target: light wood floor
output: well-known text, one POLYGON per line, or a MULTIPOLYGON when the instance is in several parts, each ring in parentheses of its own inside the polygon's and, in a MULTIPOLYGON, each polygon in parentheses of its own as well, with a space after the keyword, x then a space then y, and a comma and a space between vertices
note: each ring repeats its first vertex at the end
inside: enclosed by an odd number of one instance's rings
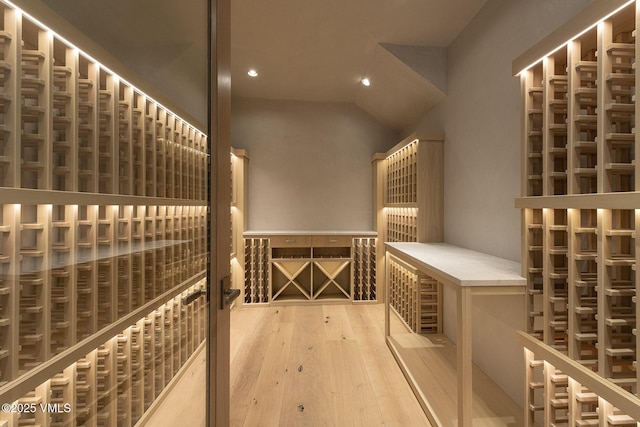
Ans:
POLYGON ((318 305, 232 309, 231 335, 231 427, 277 426, 430 426, 428 421, 384 341, 384 308, 382 304, 370 305, 318 305))
MULTIPOLYGON (((231 312, 231 427, 281 427, 318 426, 336 427, 351 426, 425 427, 430 425, 384 340, 384 305, 319 305, 248 308, 234 308, 231 312)), ((163 401, 156 405, 141 424, 154 427, 179 425, 204 426, 206 359, 202 350, 163 401)))

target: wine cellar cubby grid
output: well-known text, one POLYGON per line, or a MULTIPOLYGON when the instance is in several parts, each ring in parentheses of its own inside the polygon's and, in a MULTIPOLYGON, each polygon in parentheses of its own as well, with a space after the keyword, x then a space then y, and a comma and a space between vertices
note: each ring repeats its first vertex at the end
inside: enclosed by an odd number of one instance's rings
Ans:
POLYGON ((377 239, 371 236, 347 234, 337 235, 318 234, 308 235, 260 235, 253 233, 245 233, 244 240, 244 304, 256 304, 319 301, 346 301, 359 302, 376 301, 378 297, 376 282, 377 268, 376 246, 377 239))
MULTIPOLYGON (((635 155, 640 137, 636 136, 636 53, 638 49, 636 30, 639 15, 637 2, 619 3, 616 12, 520 73, 523 106, 522 149, 523 159, 522 196, 515 204, 523 210, 523 274, 527 279, 526 310, 526 332, 543 346, 559 352, 563 361, 574 362, 594 373, 597 382, 606 381, 624 392, 619 404, 638 396, 639 377, 637 371, 638 346, 636 329, 638 312, 636 301, 637 236, 640 206, 631 199, 636 193, 638 176, 635 155)), ((580 384, 525 344, 527 393, 525 408, 528 425, 635 425, 640 419, 624 413, 589 389, 595 384, 580 384)))
POLYGON ((376 238, 366 238, 354 238, 353 255, 353 301, 373 301, 377 300, 376 279, 376 238))
POLYGON ((88 337, 166 292, 204 273, 206 266, 206 208, 201 206, 173 206, 21 205, 1 205, 3 234, 2 243, 2 286, 2 369, 0 378, 4 384, 42 363, 81 340, 88 337), (137 211, 144 211, 148 240, 135 245, 130 225, 135 219, 132 214, 137 211), (7 340, 11 335, 19 344, 13 348, 7 340), (20 272, 13 277, 11 271, 20 272))
MULTIPOLYGON (((385 242, 442 242, 444 237, 443 186, 444 136, 440 134, 431 135, 415 134, 408 137, 386 152, 374 155, 372 161, 373 166, 374 220, 378 234, 380 249, 377 254, 377 277, 384 277, 384 246, 385 242)), ((380 294, 381 299, 386 297, 380 294)))
POLYGON ((564 425, 587 426, 624 426, 631 427, 637 425, 637 420, 624 411, 593 391, 576 379, 559 369, 544 357, 529 349, 525 349, 525 377, 527 385, 525 396, 525 422, 529 425, 564 425))
POLYGON ((423 273, 394 256, 390 256, 388 266, 389 305, 404 322, 408 329, 419 334, 442 334, 441 304, 442 294, 442 284, 435 279, 423 273))
POLYGON ((183 306, 179 298, 190 289, 201 286, 207 269, 207 196, 209 155, 206 135, 100 63, 8 3, 0 3, 0 233, 0 394, 14 398, 19 390, 33 389, 15 403, 71 404, 71 411, 19 417, 15 414, 2 414, 1 425, 134 425, 204 338, 204 303, 201 298, 192 306, 183 306), (123 332, 87 353, 81 342, 93 342, 121 325, 123 332), (135 311, 145 318, 130 327, 130 315, 135 311), (47 379, 42 374, 61 370, 47 379))
POLYGON ((395 242, 429 242, 442 241, 442 181, 443 137, 422 137, 417 135, 408 138, 390 150, 381 161, 383 171, 378 172, 382 179, 378 191, 383 190, 382 203, 384 214, 384 241, 395 242))
POLYGON ((249 304, 269 303, 269 253, 270 251, 268 238, 244 238, 245 245, 244 292, 244 303, 249 304))
POLYGON ((205 338, 206 301, 204 295, 185 305, 181 299, 204 286, 204 279, 168 301, 105 342, 11 404, 28 409, 20 411, 5 411, 0 417, 0 421, 9 426, 62 425, 86 425, 109 426, 133 425, 138 422, 175 375, 201 345, 205 338), (49 410, 40 410, 44 406, 49 410))
POLYGON ((418 220, 417 212, 417 208, 385 208, 386 218, 386 241, 391 242, 416 242, 418 238, 418 228, 417 224, 418 220))
POLYGON ((417 178, 418 162, 418 141, 414 140, 388 156, 386 160, 387 166, 386 186, 387 190, 385 203, 389 205, 417 203, 417 192, 418 182, 417 178))

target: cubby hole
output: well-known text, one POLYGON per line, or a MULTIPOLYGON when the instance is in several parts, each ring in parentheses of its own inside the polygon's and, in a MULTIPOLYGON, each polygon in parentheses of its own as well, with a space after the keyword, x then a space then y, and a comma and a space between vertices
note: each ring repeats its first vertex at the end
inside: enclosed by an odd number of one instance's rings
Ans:
POLYGON ((75 393, 74 406, 76 418, 75 421, 76 425, 85 425, 91 422, 95 414, 96 385, 95 364, 95 357, 96 351, 94 350, 88 354, 85 358, 79 359, 76 363, 75 393))
POLYGON ((606 379, 635 394, 637 387, 635 368, 636 352, 635 336, 634 331, 636 327, 636 315, 635 298, 636 294, 635 233, 635 210, 612 210, 604 212, 605 235, 604 248, 605 258, 604 262, 606 267, 603 279, 603 290, 605 297, 605 305, 602 311, 605 326, 604 331, 605 336, 600 339, 605 353, 605 366, 600 368, 606 379))
POLYGON ((21 58, 21 101, 20 116, 21 128, 20 132, 21 182, 21 187, 35 189, 48 188, 45 170, 48 160, 45 139, 48 133, 45 118, 46 103, 45 72, 44 66, 46 57, 45 52, 48 46, 43 46, 48 39, 44 30, 27 20, 23 20, 23 46, 21 58))
POLYGON ((575 246, 573 250, 574 254, 573 264, 574 272, 574 280, 572 290, 574 294, 574 302, 571 315, 574 321, 574 333, 573 338, 574 352, 573 357, 584 366, 597 372, 598 366, 598 354, 597 343, 598 339, 597 316, 598 309, 597 300, 598 267, 597 260, 598 249, 597 228, 597 211, 593 209, 576 210, 570 212, 575 219, 573 230, 574 236, 573 241, 575 246))
POLYGON ((548 372, 546 374, 549 379, 548 383, 550 387, 546 391, 547 395, 546 397, 550 404, 549 407, 551 424, 555 426, 566 424, 569 419, 569 406, 568 401, 569 396, 568 379, 567 375, 558 370, 554 367, 550 365, 547 365, 548 372))
POLYGON ((114 211, 118 207, 102 205, 98 207, 98 214, 97 237, 98 242, 97 271, 97 320, 98 324, 97 328, 101 329, 116 320, 113 313, 112 307, 112 303, 117 295, 113 292, 114 274, 114 211))
POLYGON ((72 232, 71 225, 74 221, 74 207, 65 205, 52 205, 51 238, 51 292, 50 296, 51 310, 51 334, 50 351, 52 356, 67 349, 73 344, 71 334, 71 322, 73 321, 71 313, 71 305, 73 301, 73 288, 72 284, 74 279, 73 271, 74 255, 72 249, 74 245, 71 234, 72 232))
POLYGON ((312 265, 310 262, 298 261, 282 261, 272 264, 271 278, 272 296, 272 300, 307 300, 311 298, 312 286, 312 265))
POLYGON ((132 248, 131 244, 132 240, 132 223, 133 211, 132 206, 124 206, 120 205, 117 214, 117 224, 116 239, 117 237, 116 264, 117 292, 118 307, 117 310, 117 318, 121 318, 131 311, 130 297, 131 275, 131 254, 132 248))
MULTIPOLYGON (((156 248, 154 252, 154 271, 151 273, 154 278, 155 284, 155 291, 158 295, 167 290, 166 285, 173 283, 173 278, 167 276, 167 260, 172 261, 172 256, 171 247, 167 246, 172 239, 171 228, 173 222, 172 211, 176 207, 170 206, 158 206, 156 213, 156 248)), ((173 272, 173 267, 169 269, 173 272)))
POLYGON ((132 405, 131 398, 132 391, 131 380, 131 357, 133 351, 130 346, 131 327, 127 329, 115 337, 115 341, 116 345, 115 349, 116 353, 115 355, 117 363, 116 368, 116 379, 117 383, 115 388, 117 403, 117 425, 131 425, 131 419, 132 405))
POLYGON ((52 87, 52 133, 51 137, 52 147, 52 189, 62 191, 75 191, 70 175, 75 168, 75 164, 72 138, 74 134, 72 130, 73 113, 71 100, 74 85, 73 72, 72 68, 67 65, 67 59, 75 54, 73 50, 57 38, 54 38, 53 43, 54 61, 52 87))
POLYGON ((423 334, 436 334, 441 332, 440 306, 441 292, 442 284, 432 277, 425 275, 419 277, 419 308, 420 315, 418 327, 418 333, 423 334))
POLYGON ((95 140, 98 130, 96 125, 97 101, 97 88, 99 83, 96 80, 96 65, 81 54, 78 61, 78 102, 77 107, 78 111, 77 116, 77 144, 78 148, 77 155, 78 192, 97 192, 96 180, 98 174, 96 153, 98 153, 95 140))
MULTIPOLYGON (((13 170, 16 166, 14 157, 15 153, 15 139, 17 135, 16 129, 12 129, 11 119, 15 113, 15 107, 12 103, 12 98, 10 92, 12 87, 11 78, 12 72, 11 59, 7 56, 11 45, 15 42, 10 34, 4 31, 0 31, 0 187, 12 187, 16 185, 13 178, 13 170)), ((0 28, 4 28, 4 20, 5 6, 0 6, 0 20, 2 20, 0 28)))
POLYGON ((635 65, 635 30, 634 25, 635 19, 631 19, 632 12, 631 8, 627 8, 612 18, 609 31, 612 31, 611 38, 612 42, 606 48, 606 53, 610 66, 605 72, 605 78, 608 90, 605 95, 603 111, 606 115, 604 152, 605 190, 613 192, 628 191, 634 191, 635 161, 635 65))
POLYGON ((164 168, 163 166, 160 173, 155 169, 158 164, 156 148, 155 127, 155 104, 143 97, 140 101, 143 109, 143 114, 144 128, 143 132, 145 152, 145 190, 146 196, 153 196, 160 197, 164 196, 163 189, 163 185, 158 180, 162 175, 164 168))
POLYGON ((567 230, 568 224, 568 212, 564 209, 555 209, 550 211, 548 228, 549 232, 548 253, 548 280, 549 284, 546 290, 547 308, 549 315, 549 324, 545 341, 558 350, 566 353, 568 349, 568 338, 567 334, 568 324, 568 312, 567 308, 568 298, 568 234, 567 230))
POLYGON ((148 301, 155 296, 155 289, 163 290, 165 268, 163 266, 165 261, 162 258, 164 253, 162 248, 158 248, 154 249, 154 239, 160 242, 163 238, 163 220, 160 210, 153 206, 145 206, 144 221, 144 251, 139 261, 140 261, 142 270, 141 276, 145 280, 140 282, 140 296, 144 302, 148 301), (160 268, 160 272, 155 269, 160 268))
POLYGON ((244 238, 245 250, 245 267, 244 302, 249 304, 254 303, 264 303, 268 302, 269 266, 269 240, 262 238, 244 238))
MULTIPOLYGON (((97 104, 98 112, 98 159, 99 163, 98 174, 98 191, 101 193, 114 193, 114 162, 118 161, 115 150, 119 148, 115 146, 114 139, 114 111, 115 111, 113 90, 114 86, 114 77, 104 69, 99 66, 98 75, 98 100, 97 104)), ((117 178, 124 183, 118 190, 122 190, 124 194, 129 194, 127 185, 129 176, 125 175, 117 178)), ((128 162, 131 157, 127 157, 125 161, 128 162)))
POLYGON ((14 290, 14 279, 11 273, 11 265, 14 261, 10 230, 12 229, 8 224, 14 210, 14 205, 0 205, 0 387, 12 379, 12 373, 10 369, 12 357, 10 351, 12 347, 10 340, 11 332, 11 328, 15 328, 11 318, 12 308, 11 302, 14 290))
POLYGON ((144 400, 143 409, 146 411, 155 398, 154 391, 154 375, 153 362, 155 350, 154 345, 154 322, 155 316, 153 312, 144 319, 143 340, 143 368, 144 400))
POLYGON ((531 334, 539 339, 543 339, 543 311, 544 307, 543 300, 543 239, 544 235, 543 230, 543 209, 527 209, 525 213, 528 219, 526 239, 527 251, 526 267, 527 289, 526 302, 527 300, 527 332, 531 334))
POLYGON ((596 41, 596 30, 588 32, 572 43, 574 48, 579 47, 579 60, 573 64, 575 68, 573 72, 578 81, 573 94, 573 99, 575 103, 573 122, 575 138, 572 142, 573 152, 573 188, 572 192, 581 194, 597 192, 597 150, 596 146, 597 136, 597 74, 596 41))
POLYGON ((171 159, 171 170, 172 172, 171 181, 166 183, 173 186, 172 197, 177 198, 182 198, 182 189, 181 185, 182 171, 182 148, 180 144, 180 138, 178 132, 177 133, 178 120, 175 115, 167 111, 166 116, 167 125, 166 126, 167 139, 169 141, 169 155, 171 159))
POLYGON ((548 173, 549 195, 560 195, 567 194, 567 143, 568 127, 567 123, 568 103, 567 99, 568 87, 567 64, 567 50, 566 45, 547 59, 547 84, 549 101, 545 111, 549 113, 548 122, 548 138, 550 142, 547 154, 549 169, 548 173))
POLYGON ((97 237, 96 224, 96 206, 78 205, 76 237, 77 256, 76 271, 76 294, 77 312, 76 317, 77 339, 78 341, 89 336, 95 332, 93 324, 93 320, 96 312, 95 301, 96 296, 95 291, 95 283, 97 279, 96 256, 97 237))
POLYGON ((544 362, 536 358, 536 355, 526 348, 525 353, 525 366, 527 393, 527 400, 525 403, 526 417, 530 424, 534 424, 544 410, 544 404, 545 400, 544 389, 545 380, 544 375, 544 362))
POLYGON ((132 133, 131 122, 132 118, 131 107, 131 96, 132 89, 121 81, 117 81, 112 84, 118 93, 113 95, 116 99, 117 103, 116 137, 114 137, 114 144, 117 144, 118 156, 117 154, 118 190, 119 194, 141 194, 142 180, 140 170, 142 167, 141 159, 136 159, 140 154, 140 150, 135 150, 132 140, 132 133))
POLYGON ((353 284, 353 299, 356 301, 374 301, 377 299, 376 290, 376 238, 353 238, 354 253, 353 268, 354 273, 353 284))
POLYGON ((526 103, 527 113, 526 136, 526 172, 527 186, 526 195, 531 196, 541 196, 543 192, 542 175, 543 177, 543 149, 542 145, 543 133, 543 88, 542 84, 543 78, 543 71, 541 63, 527 71, 528 75, 528 82, 526 103))
POLYGON ((98 421, 97 426, 110 426, 117 424, 112 414, 111 407, 115 404, 116 398, 114 366, 113 360, 115 356, 113 350, 113 343, 114 337, 104 344, 100 345, 96 351, 96 416, 98 421))
POLYGON ((45 232, 44 234, 45 224, 48 220, 47 215, 48 206, 42 205, 22 205, 20 211, 20 238, 19 242, 20 264, 20 274, 19 278, 20 288, 19 361, 19 372, 23 373, 33 368, 38 364, 46 360, 47 352, 45 345, 45 337, 47 333, 44 329, 45 322, 44 315, 45 306, 48 302, 45 293, 45 284, 46 276, 44 256, 46 251, 45 232))
POLYGON ((313 258, 351 258, 351 247, 313 247, 312 251, 313 253, 313 258))
POLYGON ((144 218, 145 207, 141 206, 131 206, 131 231, 132 235, 131 248, 131 259, 130 257, 131 267, 130 289, 131 295, 131 308, 132 310, 142 305, 143 301, 143 268, 144 270, 143 260, 145 232, 145 222, 144 218))
POLYGON ((350 265, 347 261, 342 263, 330 261, 328 262, 317 261, 313 263, 313 281, 311 295, 311 299, 315 299, 319 300, 326 299, 351 299, 351 294, 350 286, 351 282, 350 265))
POLYGON ((144 392, 143 385, 144 377, 143 338, 144 320, 138 322, 130 327, 131 335, 130 345, 131 353, 131 358, 130 362, 131 366, 131 418, 133 424, 142 416, 144 404, 144 392))
POLYGON ((277 247, 273 247, 271 259, 284 259, 307 258, 311 258, 311 247, 287 247, 283 248, 277 247))
POLYGON ((157 196, 173 198, 173 174, 172 167, 173 163, 172 154, 172 143, 167 137, 167 112, 164 108, 157 107, 155 113, 156 159, 156 165, 157 187, 162 193, 157 196))
POLYGON ((182 212, 182 207, 178 206, 172 206, 167 208, 169 211, 168 216, 170 215, 173 219, 173 227, 168 231, 167 240, 172 253, 173 278, 174 280, 172 284, 167 286, 167 290, 183 281, 184 265, 181 261, 182 251, 184 242, 182 240, 182 225, 183 221, 182 212))
POLYGON ((132 158, 133 164, 133 194, 139 196, 150 195, 146 188, 147 183, 145 175, 150 173, 153 178, 153 171, 147 171, 147 162, 145 158, 144 129, 143 113, 144 105, 143 96, 132 88, 130 88, 131 94, 131 124, 132 146, 133 154, 132 158))
POLYGON ((164 358, 163 321, 163 310, 160 308, 153 313, 154 317, 153 343, 155 347, 154 357, 151 362, 153 365, 154 392, 151 399, 155 400, 158 397, 164 386, 164 372, 163 367, 164 358))

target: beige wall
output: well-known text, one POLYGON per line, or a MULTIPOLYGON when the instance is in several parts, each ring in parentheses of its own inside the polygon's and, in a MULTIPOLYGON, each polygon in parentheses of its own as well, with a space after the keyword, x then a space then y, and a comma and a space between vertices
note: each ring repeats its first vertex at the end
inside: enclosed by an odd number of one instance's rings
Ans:
POLYGON ((256 100, 237 98, 232 101, 232 147, 248 149, 249 155, 249 171, 248 230, 372 230, 372 173, 371 158, 374 152, 385 151, 397 142, 397 134, 383 126, 353 104, 256 100))
POLYGON ((514 200, 520 194, 520 99, 519 78, 511 76, 511 64, 514 59, 581 10, 591 0, 490 0, 452 44, 449 48, 448 63, 448 94, 444 101, 434 110, 404 133, 408 134, 419 129, 445 131, 445 240, 450 243, 518 261, 520 257, 520 212, 514 208, 514 200))

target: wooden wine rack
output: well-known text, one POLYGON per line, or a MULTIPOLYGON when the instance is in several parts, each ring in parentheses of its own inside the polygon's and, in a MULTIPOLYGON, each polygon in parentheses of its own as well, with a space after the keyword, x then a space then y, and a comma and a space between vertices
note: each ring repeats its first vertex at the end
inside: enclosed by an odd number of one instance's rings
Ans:
POLYGON ((374 167, 374 184, 377 196, 375 211, 379 212, 377 222, 386 242, 400 241, 437 242, 443 239, 442 187, 443 183, 443 135, 428 136, 415 134, 407 138, 384 154, 375 155, 373 159, 374 167))
MULTIPOLYGON (((373 167, 374 220, 377 228, 380 248, 384 248, 384 242, 442 242, 444 237, 443 193, 443 146, 444 136, 440 134, 433 135, 415 134, 408 137, 385 153, 374 154, 372 161, 373 167)), ((384 278, 384 249, 377 252, 377 268, 379 276, 384 278)))
POLYGON ((418 224, 417 208, 385 208, 386 216, 386 237, 388 242, 416 242, 418 237, 418 224))
POLYGON ((353 238, 353 301, 373 301, 377 300, 376 273, 376 245, 377 239, 370 237, 353 238))
MULTIPOLYGON (((568 24, 574 29, 588 25, 596 16, 607 16, 604 20, 544 58, 520 72, 523 104, 523 145, 522 198, 516 200, 516 206, 523 209, 523 274, 527 277, 526 338, 521 340, 525 346, 527 390, 526 415, 529 425, 635 425, 640 419, 638 393, 640 379, 636 368, 639 348, 636 334, 638 311, 636 301, 638 253, 636 237, 640 227, 636 153, 640 143, 636 130, 637 71, 635 64, 639 45, 636 38, 639 4, 614 1, 607 5, 592 5, 568 24), (585 380, 575 369, 576 365, 592 374, 585 380), (608 388, 617 391, 613 397, 602 397, 608 388)), ((541 44, 514 61, 514 70, 531 61, 541 44)), ((552 34, 548 40, 562 41, 552 34)))
POLYGON ((388 285, 389 289, 389 305, 404 322, 408 329, 419 334, 442 334, 441 308, 442 302, 442 284, 433 278, 394 256, 390 254, 389 259, 388 285))
POLYGON ((36 405, 34 412, 28 411, 4 411, 0 416, 0 422, 9 427, 45 425, 85 425, 108 426, 134 425, 149 409, 154 401, 170 384, 191 356, 204 342, 206 303, 204 295, 188 306, 183 303, 182 298, 206 285, 202 280, 148 314, 44 382, 14 401, 13 405, 36 405), (50 405, 51 410, 45 411, 40 410, 40 405, 50 405))
POLYGON ((525 394, 525 421, 527 425, 624 426, 636 426, 640 411, 639 401, 637 397, 617 387, 602 386, 600 377, 581 363, 570 359, 528 334, 519 333, 518 339, 525 347, 525 378, 527 386, 525 394), (587 383, 593 385, 600 393, 590 389, 587 383))
POLYGON ((280 233, 262 233, 248 232, 244 234, 245 242, 245 279, 244 304, 279 303, 294 303, 314 301, 330 302, 345 301, 361 302, 376 301, 378 293, 376 283, 376 242, 375 233, 344 233, 336 234, 318 233, 299 235, 280 233))
POLYGON ((208 144, 206 135, 103 65, 10 4, 0 3, 0 401, 17 403, 70 404, 69 412, 26 414, 5 413, 0 416, 0 425, 134 425, 204 339, 204 299, 184 307, 180 298, 190 291, 203 286, 207 265, 208 144))
POLYGON ((249 304, 269 303, 269 255, 270 251, 268 238, 250 238, 248 237, 244 239, 245 244, 244 253, 245 264, 244 273, 244 303, 249 304))

